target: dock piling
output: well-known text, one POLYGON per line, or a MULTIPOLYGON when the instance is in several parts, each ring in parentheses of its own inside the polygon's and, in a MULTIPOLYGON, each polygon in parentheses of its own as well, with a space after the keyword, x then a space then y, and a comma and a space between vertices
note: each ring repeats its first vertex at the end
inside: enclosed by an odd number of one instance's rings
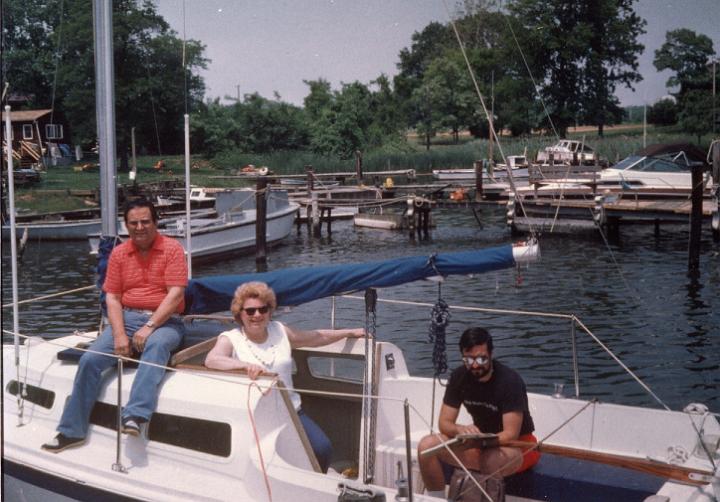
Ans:
POLYGON ((691 197, 692 204, 690 216, 690 226, 688 268, 688 272, 699 272, 701 230, 702 220, 703 190, 703 179, 702 166, 693 166, 691 169, 692 188, 691 197))
POLYGON ((355 167, 356 167, 356 171, 357 185, 360 186, 363 184, 363 180, 362 159, 362 153, 359 149, 355 151, 356 162, 355 167))
POLYGON ((319 209, 318 193, 314 190, 311 194, 311 206, 312 228, 312 233, 314 237, 321 237, 321 221, 319 209))
POLYGON ((268 188, 266 177, 261 176, 257 178, 256 193, 256 263, 265 263, 267 259, 266 237, 267 223, 267 213, 266 192, 268 188))
POLYGON ((476 191, 475 200, 478 201, 482 199, 483 195, 483 165, 482 161, 474 161, 475 179, 475 185, 476 191))

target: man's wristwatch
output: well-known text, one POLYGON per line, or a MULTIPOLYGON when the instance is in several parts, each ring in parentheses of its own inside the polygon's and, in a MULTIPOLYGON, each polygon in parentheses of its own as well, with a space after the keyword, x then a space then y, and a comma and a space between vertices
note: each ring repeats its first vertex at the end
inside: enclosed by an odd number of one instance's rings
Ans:
POLYGON ((148 320, 145 324, 146 327, 151 328, 151 329, 155 327, 155 323, 151 320, 148 320))

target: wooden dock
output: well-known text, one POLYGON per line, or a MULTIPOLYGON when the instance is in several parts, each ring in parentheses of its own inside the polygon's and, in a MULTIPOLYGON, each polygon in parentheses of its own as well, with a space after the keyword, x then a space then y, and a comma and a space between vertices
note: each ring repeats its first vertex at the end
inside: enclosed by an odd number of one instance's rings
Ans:
MULTIPOLYGON (((531 198, 509 199, 507 205, 508 225, 514 230, 525 232, 531 229, 567 233, 596 231, 600 226, 615 229, 621 224, 636 223, 653 223, 657 227, 662 223, 689 223, 692 209, 692 201, 686 198, 646 198, 624 197, 615 193, 589 199, 531 198)), ((705 220, 718 217, 719 208, 717 199, 713 198, 702 199, 701 217, 705 220)))

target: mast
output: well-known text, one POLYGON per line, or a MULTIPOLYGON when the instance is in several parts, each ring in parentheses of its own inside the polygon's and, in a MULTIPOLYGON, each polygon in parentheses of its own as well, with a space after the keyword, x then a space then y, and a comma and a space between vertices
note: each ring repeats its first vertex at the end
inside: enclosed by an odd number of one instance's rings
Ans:
POLYGON ((117 233, 117 212, 116 163, 115 110, 113 51, 112 0, 93 0, 93 12, 96 88, 96 112, 99 149, 101 210, 102 224, 102 236, 107 237, 115 237, 117 233))

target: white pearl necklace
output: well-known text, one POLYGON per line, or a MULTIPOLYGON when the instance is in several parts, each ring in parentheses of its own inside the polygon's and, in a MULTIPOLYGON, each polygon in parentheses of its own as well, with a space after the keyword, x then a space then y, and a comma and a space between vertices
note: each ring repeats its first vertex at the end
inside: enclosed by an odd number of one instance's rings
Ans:
MULTIPOLYGON (((243 331, 243 339, 249 351, 256 360, 262 364, 266 369, 270 369, 274 363, 276 355, 277 349, 277 344, 271 344, 268 351, 272 356, 269 360, 265 360, 256 350, 255 343, 250 341, 246 334, 243 331)), ((268 333, 268 338, 270 336, 268 333)))

